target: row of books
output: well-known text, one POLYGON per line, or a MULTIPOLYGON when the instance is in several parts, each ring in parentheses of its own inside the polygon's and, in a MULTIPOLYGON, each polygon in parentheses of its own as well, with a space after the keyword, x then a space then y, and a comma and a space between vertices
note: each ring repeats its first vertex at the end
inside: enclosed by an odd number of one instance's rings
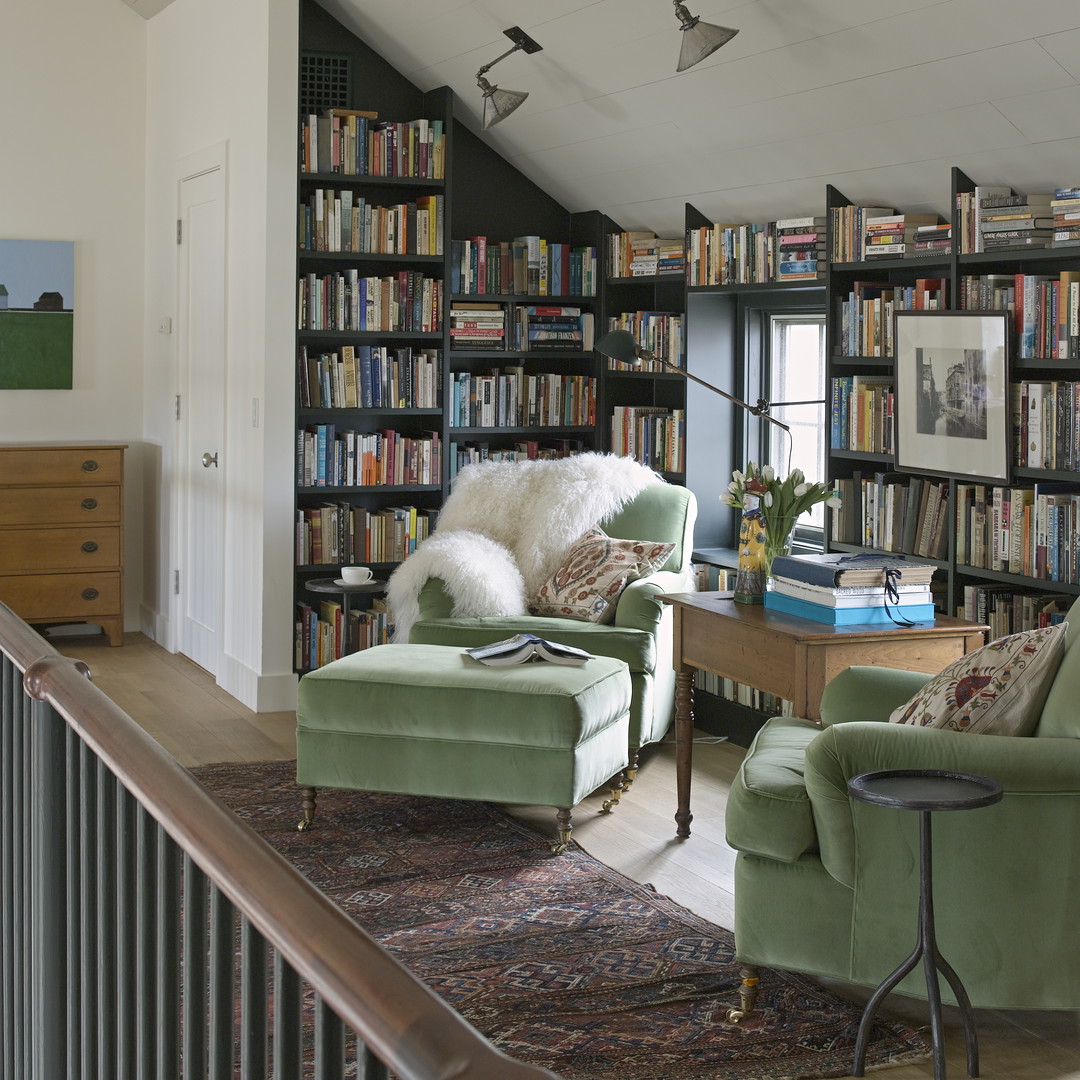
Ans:
POLYGON ((724 285, 819 279, 824 277, 826 254, 825 217, 807 216, 756 224, 718 224, 687 231, 687 279, 689 285, 724 285))
POLYGON ((609 234, 606 241, 606 269, 608 277, 650 277, 660 275, 684 275, 686 262, 684 240, 680 238, 662 238, 647 229, 609 234))
MULTIPOLYGON (((695 692, 702 692, 713 695, 721 700, 738 704, 769 716, 794 716, 794 704, 790 701, 748 685, 704 670, 695 669, 693 676, 695 692)), ((706 704, 700 699, 696 699, 700 706, 706 704)))
POLYGON ((960 307, 966 310, 994 310, 1011 312, 1014 320, 1017 356, 1022 358, 1080 359, 1080 271, 1062 271, 1057 274, 1004 274, 964 275, 960 282, 960 307))
POLYGON ((546 438, 542 440, 516 440, 511 447, 493 447, 486 441, 451 442, 449 453, 450 476, 451 480, 467 465, 488 461, 554 460, 585 452, 589 448, 582 439, 546 438))
POLYGON ((1047 627, 1064 621, 1066 612, 1076 598, 1072 595, 1041 592, 1006 584, 963 585, 963 604, 957 608, 957 616, 970 621, 988 624, 990 628, 990 640, 1025 631, 1047 627))
POLYGON ((1080 187, 1060 188, 1051 193, 1021 194, 1002 186, 977 186, 973 192, 956 193, 956 203, 960 226, 962 252, 1031 250, 1080 244, 1080 187))
POLYGON ((304 603, 298 604, 295 628, 294 662, 297 671, 314 670, 352 653, 389 642, 392 631, 392 617, 383 599, 375 598, 369 610, 350 610, 349 620, 345 622, 343 605, 334 601, 324 601, 315 606, 304 603))
POLYGON ((497 302, 469 300, 452 303, 449 311, 451 344, 456 351, 506 351, 564 353, 579 353, 593 350, 596 323, 593 313, 571 305, 515 305, 510 307, 497 302))
POLYGON ((947 513, 949 482, 881 470, 867 475, 859 473, 833 481, 842 501, 841 507, 832 513, 832 540, 837 543, 856 544, 887 552, 904 553, 932 559, 947 558, 951 525, 947 513))
POLYGON ((538 235, 527 235, 508 241, 494 241, 482 235, 451 241, 450 279, 452 292, 458 295, 595 296, 597 289, 597 248, 589 245, 573 246, 567 243, 550 241, 538 235))
POLYGON ((1078 570, 1080 514, 1080 482, 1048 481, 1026 486, 1004 486, 962 483, 957 484, 955 526, 958 563, 977 568, 1004 571, 1028 577, 1076 584, 1080 581, 1078 570))
POLYGON ((611 424, 611 452, 616 455, 629 457, 661 472, 681 473, 685 471, 685 410, 648 406, 616 406, 613 410, 611 424))
POLYGON ((846 296, 837 300, 837 338, 842 356, 893 356, 893 313, 900 310, 942 310, 948 307, 948 284, 946 278, 918 278, 912 286, 886 281, 861 280, 853 282, 846 296))
POLYGON ((438 511, 410 506, 396 506, 371 510, 343 502, 326 502, 316 507, 302 507, 297 510, 295 538, 295 558, 297 566, 316 565, 346 565, 401 562, 414 552, 418 543, 430 536, 438 511))
POLYGON ((410 436, 388 428, 374 432, 340 431, 332 424, 316 424, 297 431, 297 485, 302 488, 419 485, 437 485, 442 481, 441 441, 438 431, 427 431, 418 436, 410 436))
POLYGON ((449 422, 451 427, 536 427, 591 426, 596 423, 597 381, 588 376, 547 373, 527 374, 522 366, 511 366, 484 374, 457 371, 452 378, 449 422))
POLYGON ((951 244, 951 226, 942 223, 936 213, 920 213, 900 212, 864 217, 864 231, 862 254, 862 260, 900 259, 926 255, 940 255, 948 252, 951 244))
POLYGON ((443 255, 444 199, 442 195, 419 196, 413 201, 387 205, 372 204, 346 187, 340 190, 317 188, 298 207, 298 241, 302 251, 432 255, 443 255))
POLYGON ((300 126, 300 156, 302 172, 432 179, 443 179, 445 167, 445 134, 443 120, 423 118, 411 121, 378 121, 374 111, 331 108, 321 115, 310 114, 302 118, 300 126))
POLYGON ((343 272, 325 275, 305 274, 299 278, 298 325, 299 330, 326 330, 364 332, 394 332, 435 333, 441 329, 444 298, 442 281, 427 277, 419 272, 403 270, 394 275, 379 277, 361 277, 354 267, 343 272))
POLYGON ((341 408, 438 408, 441 401, 441 353, 440 349, 385 346, 342 346, 340 352, 310 353, 306 344, 299 348, 298 367, 299 403, 301 407, 341 408))
POLYGON ((654 354, 658 358, 642 360, 636 366, 608 357, 608 368, 614 370, 632 370, 650 372, 661 372, 669 370, 663 361, 681 368, 684 349, 683 327, 685 322, 681 313, 658 311, 637 310, 633 312, 624 312, 607 318, 607 330, 625 330, 631 333, 643 349, 654 354))
POLYGON ((1064 471, 1080 471, 1080 382, 1062 380, 1058 381, 1026 380, 1011 384, 1011 408, 1013 444, 1012 463, 1016 466, 1064 471))
POLYGON ((873 453, 892 454, 895 448, 895 393, 893 375, 835 376, 831 381, 830 416, 830 444, 833 449, 873 453))

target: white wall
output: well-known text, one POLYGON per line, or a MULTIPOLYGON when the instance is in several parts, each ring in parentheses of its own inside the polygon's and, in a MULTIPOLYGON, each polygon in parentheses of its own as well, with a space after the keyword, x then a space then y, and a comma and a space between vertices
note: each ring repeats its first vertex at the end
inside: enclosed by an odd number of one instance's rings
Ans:
POLYGON ((0 390, 0 441, 107 441, 128 443, 126 478, 126 625, 137 627, 142 558, 142 419, 145 22, 118 0, 24 0, 4 5, 0 26, 0 140, 0 239, 73 240, 75 245, 75 309, 73 390, 0 390))
POLYGON ((177 0, 148 22, 147 57, 146 259, 147 305, 144 344, 147 356, 144 404, 151 506, 147 525, 155 540, 148 552, 143 627, 160 640, 171 641, 170 616, 174 510, 176 357, 173 338, 155 333, 159 318, 176 316, 176 186, 180 161, 217 144, 227 144, 226 444, 222 458, 226 494, 223 653, 218 682, 253 709, 291 708, 296 696, 292 670, 291 538, 292 508, 293 299, 295 195, 295 108, 297 21, 295 0, 177 0))

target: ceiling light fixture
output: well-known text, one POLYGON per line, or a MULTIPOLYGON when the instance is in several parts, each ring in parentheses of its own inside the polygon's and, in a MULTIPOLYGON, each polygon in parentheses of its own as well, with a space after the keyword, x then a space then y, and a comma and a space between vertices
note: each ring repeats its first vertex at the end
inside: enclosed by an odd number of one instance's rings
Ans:
POLYGON ((491 84, 484 76, 493 66, 513 53, 520 50, 531 54, 542 50, 542 46, 536 42, 519 27, 512 27, 502 32, 514 43, 512 48, 480 68, 476 75, 477 83, 483 94, 484 101, 482 126, 485 130, 498 123, 521 105, 528 96, 528 92, 505 90, 491 84))
POLYGON ((693 66, 714 52, 733 38, 740 30, 702 22, 698 16, 691 16, 685 5, 678 0, 673 1, 684 37, 682 43, 677 71, 681 72, 693 66))

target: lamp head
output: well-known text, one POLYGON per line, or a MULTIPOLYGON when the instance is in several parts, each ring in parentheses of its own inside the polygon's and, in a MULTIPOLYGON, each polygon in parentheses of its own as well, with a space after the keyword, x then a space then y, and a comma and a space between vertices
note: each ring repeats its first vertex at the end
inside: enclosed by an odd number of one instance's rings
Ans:
POLYGON ((485 130, 495 125, 519 107, 528 98, 528 92, 523 92, 501 89, 497 86, 493 86, 483 75, 477 75, 477 83, 483 94, 483 113, 482 128, 485 130))
POLYGON ((626 330, 617 329, 608 332, 595 343, 595 349, 603 355, 620 362, 638 366, 643 358, 642 351, 631 333, 626 330))
POLYGON ((698 16, 692 16, 684 4, 677 0, 673 0, 676 14, 681 24, 681 30, 684 34, 677 71, 681 72, 688 69, 714 52, 733 38, 739 30, 702 22, 698 16))

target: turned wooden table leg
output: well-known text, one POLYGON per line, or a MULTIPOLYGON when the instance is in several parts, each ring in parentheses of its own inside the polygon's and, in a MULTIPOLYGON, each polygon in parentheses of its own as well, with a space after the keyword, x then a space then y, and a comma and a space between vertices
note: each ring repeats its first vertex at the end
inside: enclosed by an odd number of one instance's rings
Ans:
POLYGON ((692 669, 684 666, 676 672, 676 702, 675 721, 676 745, 677 811, 675 815, 678 837, 683 838, 690 836, 690 825, 693 816, 690 809, 691 774, 693 739, 693 702, 692 669))

